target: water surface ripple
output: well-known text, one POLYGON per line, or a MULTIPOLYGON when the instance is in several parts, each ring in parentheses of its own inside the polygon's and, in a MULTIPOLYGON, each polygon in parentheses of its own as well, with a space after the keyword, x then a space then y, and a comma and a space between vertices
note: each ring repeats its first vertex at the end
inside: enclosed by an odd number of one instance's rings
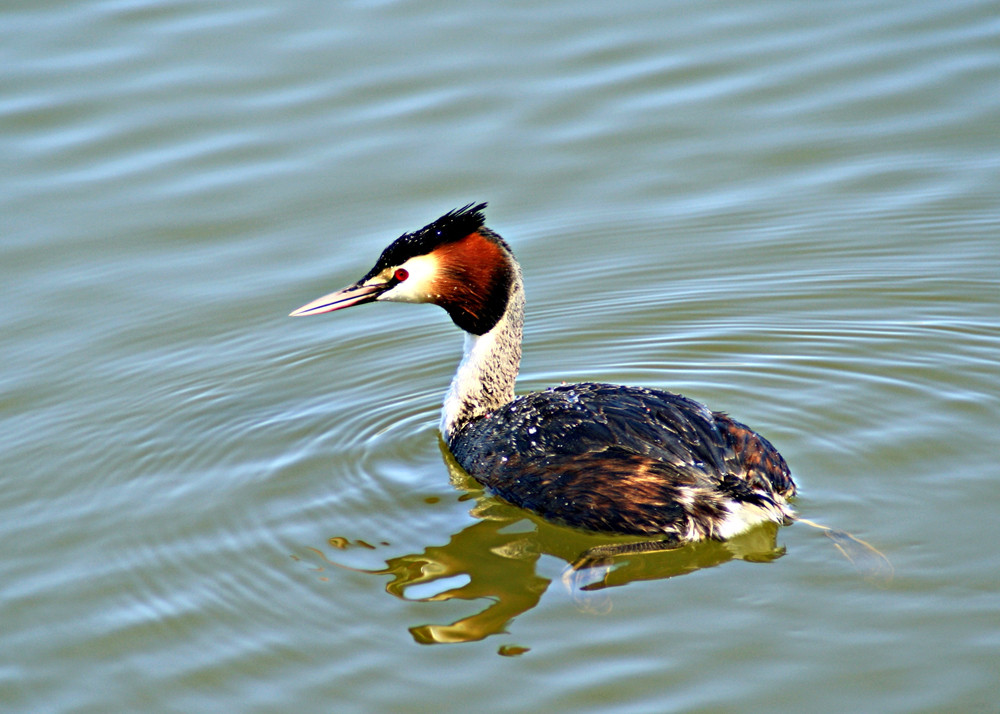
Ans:
POLYGON ((269 1, 88 0, 71 4, 42 1, 0 9, 0 277, 5 287, 0 323, 0 538, 0 699, 6 712, 293 712, 454 711, 986 711, 995 705, 995 674, 1000 664, 994 523, 1000 414, 1000 202, 1000 60, 995 2, 791 2, 491 4, 360 2, 305 6, 269 1), (461 352, 461 335, 434 308, 382 304, 302 321, 285 317, 296 306, 360 277, 392 238, 472 200, 490 200, 489 222, 511 242, 524 266, 528 303, 521 391, 579 379, 634 383, 681 391, 754 426, 780 447, 801 482, 800 513, 874 544, 893 562, 893 579, 866 580, 819 531, 801 525, 625 562, 606 574, 606 589, 566 590, 564 566, 596 538, 545 524, 486 496, 444 460, 437 432, 439 403, 461 352))

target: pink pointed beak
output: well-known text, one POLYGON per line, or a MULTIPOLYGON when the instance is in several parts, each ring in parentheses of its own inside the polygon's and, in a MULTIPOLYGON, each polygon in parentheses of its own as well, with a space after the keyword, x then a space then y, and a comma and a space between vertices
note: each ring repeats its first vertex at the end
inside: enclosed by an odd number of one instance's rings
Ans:
POLYGON ((380 295, 393 286, 389 283, 378 283, 374 284, 356 284, 323 296, 293 311, 290 315, 295 317, 313 315, 342 309, 376 300, 380 295))

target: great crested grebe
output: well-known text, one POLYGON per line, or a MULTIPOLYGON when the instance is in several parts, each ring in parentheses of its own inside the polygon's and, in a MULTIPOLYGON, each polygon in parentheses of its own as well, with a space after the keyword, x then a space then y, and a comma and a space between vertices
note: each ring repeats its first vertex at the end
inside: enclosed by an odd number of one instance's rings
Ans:
MULTIPOLYGON (((704 539, 726 540, 764 521, 788 524, 796 518, 787 501, 797 490, 784 459, 767 440, 722 412, 714 412, 694 400, 667 391, 598 383, 568 384, 516 397, 513 392, 521 355, 524 297, 521 269, 505 240, 484 225, 484 203, 451 211, 420 230, 402 235, 384 250, 372 269, 355 284, 324 296, 292 312, 292 316, 315 315, 377 300, 441 305, 465 335, 465 352, 444 402, 440 431, 457 462, 491 493, 554 522, 598 532, 657 537, 656 546, 666 548, 704 539)), ((633 550, 652 550, 651 540, 634 544, 633 550)))

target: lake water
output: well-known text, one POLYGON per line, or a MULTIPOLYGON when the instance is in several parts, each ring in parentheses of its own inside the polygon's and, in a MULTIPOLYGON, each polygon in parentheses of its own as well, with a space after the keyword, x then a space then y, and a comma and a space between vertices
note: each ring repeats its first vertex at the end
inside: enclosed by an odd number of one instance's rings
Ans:
POLYGON ((530 2, 40 1, 6 3, 0 14, 0 455, 0 708, 7 712, 998 711, 1000 658, 1000 466, 1000 19, 995 2, 530 2), (596 537, 551 526, 483 495, 444 459, 437 431, 439 403, 461 351, 461 337, 442 311, 428 306, 375 305, 301 321, 285 317, 295 307, 361 277, 391 238, 479 199, 523 263, 529 301, 520 391, 586 378, 679 390, 754 426, 778 446, 797 475, 801 516, 849 532, 886 556, 893 573, 852 564, 821 531, 803 524, 619 562, 602 589, 583 591, 563 571, 596 537))

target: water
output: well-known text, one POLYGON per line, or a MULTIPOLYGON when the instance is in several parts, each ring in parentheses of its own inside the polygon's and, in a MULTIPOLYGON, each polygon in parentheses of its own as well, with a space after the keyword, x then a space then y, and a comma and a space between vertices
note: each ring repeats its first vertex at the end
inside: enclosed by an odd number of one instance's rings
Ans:
POLYGON ((5 711, 757 711, 982 711, 996 708, 1000 602, 994 528, 1000 412, 1000 139, 1000 26, 992 3, 512 3, 508 4, 149 2, 10 3, 0 13, 0 263, 5 299, 0 318, 0 538, 0 700, 5 711), (471 200, 490 200, 489 222, 512 243, 525 268, 529 304, 521 391, 578 379, 638 383, 685 392, 756 427, 782 450, 801 484, 800 513, 874 545, 893 563, 893 577, 865 578, 821 532, 804 525, 632 560, 607 576, 614 587, 586 594, 564 587, 564 567, 595 538, 550 526, 485 497, 444 462, 437 435, 438 405, 460 351, 460 336, 434 308, 384 305, 304 320, 286 319, 290 309, 361 276, 389 240, 471 200))

